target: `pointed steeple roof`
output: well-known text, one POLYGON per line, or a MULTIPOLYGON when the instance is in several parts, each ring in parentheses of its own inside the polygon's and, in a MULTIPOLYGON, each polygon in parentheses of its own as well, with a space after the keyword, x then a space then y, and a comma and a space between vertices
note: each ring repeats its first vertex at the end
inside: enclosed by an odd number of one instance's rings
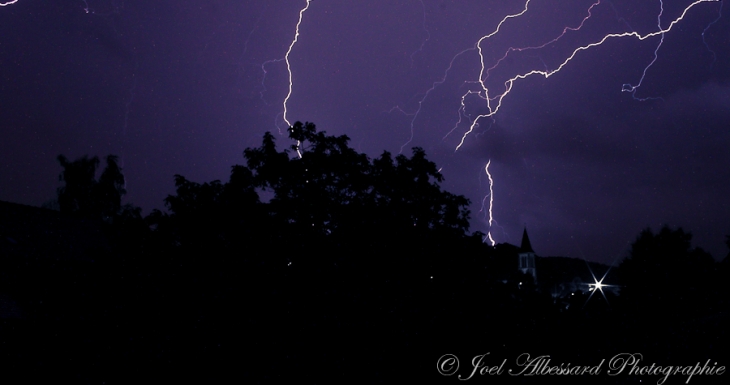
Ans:
POLYGON ((534 253, 533 249, 532 249, 528 235, 525 227, 523 232, 522 241, 520 249, 520 252, 527 252, 534 253))

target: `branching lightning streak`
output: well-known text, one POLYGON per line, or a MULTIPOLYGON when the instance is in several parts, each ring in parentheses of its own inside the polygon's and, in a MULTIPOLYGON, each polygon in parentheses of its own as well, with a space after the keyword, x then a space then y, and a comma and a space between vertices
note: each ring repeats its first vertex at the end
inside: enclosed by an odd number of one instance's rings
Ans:
POLYGON ((20 0, 12 0, 4 3, 0 3, 0 6, 8 6, 16 3, 20 0))
POLYGON ((610 1, 606 2, 611 8, 616 16, 618 22, 626 25, 630 30, 634 30, 634 28, 630 25, 626 19, 620 16, 618 11, 615 7, 613 3, 610 1))
POLYGON ((418 52, 422 52, 423 49, 427 42, 430 40, 431 36, 426 24, 427 20, 426 15, 426 7, 423 1, 424 0, 419 0, 423 10, 423 29, 426 34, 426 37, 422 42, 418 50, 414 51, 410 56, 411 62, 411 67, 415 66, 414 65, 414 57, 418 52))
MULTIPOLYGON (((632 96, 635 100, 642 101, 652 100, 659 99, 663 100, 664 99, 655 97, 639 98, 636 97, 636 92, 643 82, 647 72, 652 65, 657 61, 658 57, 658 52, 662 45, 664 41, 665 34, 662 32, 660 41, 656 48, 654 52, 654 58, 645 68, 639 81, 638 85, 624 84, 622 87, 622 92, 630 92, 632 96)), ((657 26, 661 31, 661 17, 664 11, 664 5, 663 0, 660 0, 660 12, 657 17, 657 26)))
POLYGON ((454 126, 450 131, 445 134, 442 140, 444 140, 458 128, 462 121, 462 117, 466 116, 471 122, 471 117, 466 112, 466 108, 465 101, 466 97, 472 94, 478 94, 478 91, 468 91, 463 95, 462 95, 459 109, 457 110, 459 117, 454 126))
MULTIPOLYGON (((503 23, 507 21, 508 19, 518 17, 527 12, 528 6, 531 0, 527 0, 524 9, 518 13, 505 16, 498 24, 495 30, 490 34, 480 39, 475 46, 461 51, 454 56, 445 72, 444 77, 433 83, 431 88, 426 91, 423 98, 420 99, 418 103, 418 107, 412 118, 410 123, 411 135, 408 141, 401 146, 400 153, 402 153, 404 147, 412 142, 414 134, 414 124, 421 110, 422 105, 428 96, 437 86, 442 84, 445 82, 449 72, 453 66, 455 60, 464 53, 478 49, 481 57, 481 48, 478 44, 483 40, 498 33, 503 23)), ((459 111, 459 122, 461 119, 464 107, 464 101, 465 95, 462 99, 462 106, 459 111)), ((484 66, 482 63, 482 73, 480 73, 480 78, 482 77, 484 66)), ((448 132, 445 137, 449 135, 452 132, 448 132)))
MULTIPOLYGON (((495 69, 501 62, 507 58, 510 52, 517 52, 540 49, 558 41, 569 31, 577 31, 581 29, 585 23, 592 15, 592 11, 594 7, 600 4, 600 0, 589 7, 587 16, 583 18, 580 24, 576 27, 565 27, 560 35, 553 39, 539 46, 525 47, 520 48, 510 47, 500 59, 491 67, 485 70, 484 59, 481 47, 481 42, 486 39, 496 34, 503 23, 510 17, 517 17, 528 11, 529 1, 526 2, 525 7, 521 13, 505 17, 499 24, 496 30, 490 34, 483 37, 479 40, 475 48, 479 51, 481 65, 480 80, 479 80, 485 95, 483 99, 487 101, 487 107, 491 110, 489 103, 488 91, 483 82, 489 77, 491 71, 495 69), (486 71, 486 76, 483 75, 486 71)), ((452 129, 448 132, 444 138, 452 133, 457 129, 461 122, 461 117, 466 108, 465 103, 465 99, 470 95, 475 94, 481 97, 481 91, 474 91, 470 90, 462 96, 459 112, 460 117, 452 129)), ((462 146, 467 135, 472 132, 477 125, 477 120, 482 117, 488 117, 492 118, 494 123, 493 114, 486 116, 480 116, 473 120, 469 131, 464 134, 461 141, 454 151, 457 151, 462 146)), ((547 65, 545 72, 548 72, 547 65)))
POLYGON ((712 55, 713 56, 713 60, 711 64, 711 66, 715 64, 716 58, 716 53, 710 48, 705 39, 705 34, 709 29, 711 27, 716 23, 722 18, 722 10, 724 2, 720 1, 720 6, 718 12, 718 16, 715 20, 708 24, 701 34, 703 42, 707 49, 712 55))
POLYGON ((504 82, 505 89, 504 92, 493 97, 489 97, 489 91, 485 84, 483 76, 485 71, 484 58, 482 54, 481 42, 495 34, 504 21, 511 17, 516 17, 527 11, 528 0, 524 11, 519 14, 507 16, 499 25, 496 31, 481 38, 477 44, 482 64, 479 81, 482 89, 478 94, 483 99, 487 102, 488 113, 479 115, 475 118, 470 127, 465 133, 456 149, 457 150, 462 146, 466 138, 474 129, 480 119, 494 116, 499 110, 502 104, 503 99, 511 92, 513 86, 516 81, 525 79, 533 75, 542 75, 546 79, 559 72, 580 52, 601 45, 608 40, 615 38, 634 37, 642 41, 652 37, 662 35, 672 30, 675 25, 684 19, 688 11, 698 4, 708 2, 718 2, 721 0, 696 0, 685 8, 679 17, 674 20, 665 28, 661 28, 657 31, 642 35, 634 31, 630 32, 616 33, 608 34, 598 41, 587 45, 576 48, 558 67, 551 71, 533 70, 523 74, 519 74, 509 79, 504 82), (496 105, 492 106, 492 101, 496 101, 496 105))
MULTIPOLYGON (((500 31, 501 27, 507 20, 512 18, 516 18, 525 14, 528 10, 529 4, 531 0, 527 0, 525 4, 524 9, 520 12, 516 14, 506 16, 499 22, 496 28, 493 32, 489 34, 484 36, 477 41, 475 47, 478 51, 480 59, 481 67, 479 78, 479 82, 486 95, 488 96, 488 91, 484 83, 485 78, 484 77, 485 67, 483 51, 481 45, 483 41, 495 35, 500 31)), ((487 106, 491 111, 491 107, 489 105, 489 98, 487 97, 487 106)), ((479 118, 479 117, 472 123, 472 129, 474 125, 479 118)))
POLYGON ((258 29, 260 21, 262 17, 264 12, 262 11, 259 15, 254 24, 254 26, 247 36, 247 38, 244 43, 244 47, 243 51, 241 55, 245 55, 248 49, 248 45, 251 38, 256 30, 258 29))
MULTIPOLYGON (((435 90, 436 87, 442 84, 446 81, 448 74, 452 68, 455 61, 458 57, 467 52, 474 50, 476 48, 468 48, 458 53, 453 57, 442 78, 432 84, 432 87, 427 90, 424 95, 419 101, 417 110, 413 113, 407 113, 402 109, 398 106, 392 108, 390 111, 396 110, 401 111, 404 115, 408 116, 412 116, 410 123, 410 132, 411 134, 409 140, 403 144, 400 148, 400 153, 402 153, 404 148, 413 141, 414 135, 414 127, 415 121, 420 113, 421 109, 423 103, 431 92, 435 90)), ((461 118, 461 111, 460 113, 460 120, 461 118)))
MULTIPOLYGON (((473 132, 483 118, 490 118, 494 124, 494 118, 501 108, 503 100, 512 90, 516 82, 535 75, 541 75, 546 79, 559 72, 581 52, 599 46, 611 39, 632 37, 640 41, 659 36, 660 40, 654 51, 654 57, 645 68, 637 85, 622 84, 622 92, 631 92, 633 99, 646 100, 654 98, 636 98, 636 91, 642 84, 648 71, 658 59, 658 53, 664 41, 665 34, 671 31, 675 25, 684 19, 689 10, 702 3, 721 2, 718 18, 708 25, 702 33, 703 41, 707 47, 704 33, 721 18, 722 0, 695 0, 685 7, 680 15, 663 27, 661 19, 664 13, 664 2, 660 0, 660 11, 657 17, 657 30, 642 35, 629 26, 629 31, 607 34, 598 40, 575 48, 565 59, 552 69, 545 65, 543 69, 536 69, 514 75, 504 81, 503 91, 491 93, 486 83, 491 74, 511 53, 544 48, 556 42, 568 33, 580 30, 593 15, 593 11, 603 0, 595 0, 587 10, 587 14, 576 27, 566 26, 559 35, 540 45, 524 47, 509 47, 503 56, 491 66, 487 66, 484 45, 486 41, 500 32, 503 26, 508 20, 518 18, 528 12, 532 0, 526 0, 522 9, 501 19, 492 32, 479 38, 473 46, 457 53, 451 60, 442 77, 432 83, 419 100, 416 110, 409 113, 397 105, 388 112, 398 111, 410 117, 410 139, 400 147, 400 153, 414 138, 414 127, 425 101, 436 88, 445 83, 457 59, 469 51, 477 51, 480 63, 479 78, 465 83, 478 84, 477 89, 469 89, 462 95, 460 105, 457 111, 458 119, 453 128, 445 134, 444 140, 459 127, 465 118, 471 123, 454 150, 458 151, 463 145, 467 137, 473 132), (477 97, 485 102, 487 111, 472 115, 467 112, 466 99, 477 97)), ((264 73, 262 97, 265 90, 266 65, 274 62, 285 61, 289 77, 289 85, 287 94, 282 103, 283 111, 281 115, 286 126, 291 126, 288 116, 288 103, 293 91, 293 76, 290 55, 299 38, 300 30, 304 14, 309 8, 312 0, 306 0, 306 5, 300 10, 293 40, 283 58, 267 61, 261 65, 264 73)), ((488 215, 490 230, 485 239, 495 244, 490 228, 495 224, 493 216, 493 179, 489 170, 491 159, 484 168, 489 178, 490 186, 488 215)), ((423 1, 419 0, 423 9, 423 28, 428 36, 422 42, 420 48, 411 54, 411 61, 413 65, 414 56, 423 49, 430 36, 426 23, 426 8, 423 1)), ((486 203, 486 196, 481 203, 483 211, 486 203)), ((301 143, 297 143, 297 152, 301 158, 299 148, 301 143)), ((707 46, 708 50, 716 57, 715 53, 707 46)), ((599 288, 602 281, 597 281, 599 288)))
MULTIPOLYGON (((497 25, 494 31, 480 38, 474 46, 458 53, 452 59, 442 78, 432 84, 419 101, 417 109, 412 113, 407 113, 399 107, 390 110, 398 110, 410 117, 410 139, 402 145, 400 151, 414 139, 414 126, 424 103, 432 91, 445 82, 456 59, 465 53, 474 50, 478 51, 481 65, 478 82, 480 90, 468 90, 462 95, 459 109, 457 111, 458 119, 452 129, 445 134, 444 139, 456 130, 461 124, 462 120, 466 118, 470 120, 470 127, 463 135, 454 151, 458 151, 464 143, 468 135, 472 133, 482 118, 491 118, 494 124, 494 117, 501 107, 503 99, 510 93, 515 82, 538 74, 548 78, 562 70, 579 52, 601 45, 609 39, 631 37, 642 40, 657 36, 661 38, 654 52, 654 58, 645 68, 638 84, 634 86, 629 84, 622 85, 622 91, 631 93, 633 98, 639 100, 648 100, 654 98, 636 98, 636 91, 641 85, 647 72, 658 59, 658 52, 664 41, 665 34, 672 30, 674 26, 684 18, 688 11, 698 4, 706 2, 717 2, 721 0, 696 0, 687 6, 678 17, 665 28, 662 27, 661 18, 664 12, 663 0, 660 0, 660 12, 657 18, 657 31, 642 35, 635 31, 629 26, 630 32, 608 34, 598 41, 575 49, 558 67, 550 71, 546 65, 544 70, 534 70, 514 76, 504 82, 504 91, 491 96, 485 83, 494 69, 507 58, 510 53, 541 49, 558 41, 570 31, 579 31, 592 16, 594 8, 601 4, 601 0, 597 0, 587 9, 587 14, 576 27, 565 27, 560 35, 540 45, 527 47, 510 47, 501 58, 496 61, 491 67, 487 67, 482 44, 488 39, 500 32, 502 25, 510 19, 519 17, 528 12, 530 0, 526 0, 523 10, 519 12, 505 16, 497 25), (480 114, 473 118, 467 113, 465 100, 473 95, 485 101, 488 112, 480 114)), ((490 174, 490 182, 489 223, 490 231, 488 235, 489 241, 495 244, 490 232, 493 223, 492 208, 493 203, 492 188, 493 181, 490 174)), ((705 32, 720 18, 722 14, 703 31, 703 42, 705 32)), ((484 170, 489 174, 489 162, 484 170)), ((482 211, 486 201, 486 196, 482 201, 482 211)), ((708 47, 714 58, 715 53, 708 47)))
MULTIPOLYGON (((246 72, 245 67, 242 63, 243 63, 243 59, 246 55, 248 51, 250 41, 259 27, 260 22, 263 16, 266 9, 264 9, 260 13, 255 22, 253 27, 248 34, 246 39, 244 42, 243 50, 240 55, 240 60, 239 60, 237 76, 238 76, 237 81, 240 81, 242 74, 246 72)), ((261 67, 264 74, 262 82, 262 90, 260 93, 260 97, 263 102, 267 105, 269 104, 264 100, 263 95, 266 88, 264 84, 264 81, 266 77, 266 72, 265 67, 262 63, 261 67)))
MULTIPOLYGON (((412 116, 410 124, 410 130, 411 134, 409 140, 401 146, 400 150, 401 154, 405 146, 412 142, 414 135, 414 129, 415 121, 420 113, 423 102, 428 98, 429 94, 446 81, 449 71, 451 70, 456 59, 467 52, 478 50, 482 65, 480 75, 480 82, 485 89, 483 81, 489 77, 489 72, 497 67, 507 57, 510 52, 517 51, 534 50, 546 47, 548 45, 557 41, 569 31, 578 31, 592 15, 592 11, 594 7, 600 4, 600 0, 590 6, 588 10, 588 15, 583 19, 578 27, 565 27, 562 33, 557 37, 539 46, 518 48, 510 47, 503 57, 499 59, 495 65, 486 70, 486 77, 484 77, 485 68, 484 63, 484 58, 481 51, 481 42, 486 39, 496 34, 500 31, 501 27, 508 19, 519 17, 528 11, 530 0, 525 3, 524 8, 519 12, 514 14, 508 15, 501 20, 493 32, 483 37, 472 47, 464 50, 456 54, 450 62, 442 78, 432 84, 431 88, 428 89, 418 103, 418 107, 414 113, 409 114, 399 108, 398 109, 408 116, 412 116)), ((443 140, 457 129, 461 122, 463 117, 471 118, 466 114, 465 98, 472 94, 480 94, 481 92, 469 90, 461 97, 461 104, 457 113, 459 117, 453 128, 444 135, 443 140)), ((469 119, 473 124, 476 121, 469 119)), ((456 149, 457 151, 461 144, 456 149)))
MULTIPOLYGON (((602 1, 598 0, 590 6, 587 11, 588 15, 582 19, 581 23, 576 27, 565 27, 560 35, 553 39, 545 43, 538 46, 526 47, 518 48, 512 47, 508 48, 507 52, 491 67, 486 70, 486 75, 483 80, 486 80, 489 76, 491 71, 498 67, 501 62, 507 58, 510 52, 520 52, 528 50, 535 50, 539 49, 544 48, 549 45, 556 42, 562 38, 569 31, 577 31, 581 29, 585 23, 592 15, 592 11, 594 7, 598 6, 602 1)), ((483 56, 481 58, 483 64, 483 56)), ((481 50, 479 55, 481 56, 481 50)), ((482 67, 482 71, 484 70, 482 67)))
MULTIPOLYGON (((266 69, 266 65, 277 62, 284 61, 283 57, 280 59, 276 59, 268 60, 262 63, 261 68, 263 75, 261 83, 262 88, 260 92, 260 98, 266 105, 270 105, 269 104, 264 98, 264 93, 266 93, 267 89, 265 85, 265 83, 268 72, 266 69)), ((275 124, 279 130, 281 134, 281 130, 278 126, 275 120, 275 124)))

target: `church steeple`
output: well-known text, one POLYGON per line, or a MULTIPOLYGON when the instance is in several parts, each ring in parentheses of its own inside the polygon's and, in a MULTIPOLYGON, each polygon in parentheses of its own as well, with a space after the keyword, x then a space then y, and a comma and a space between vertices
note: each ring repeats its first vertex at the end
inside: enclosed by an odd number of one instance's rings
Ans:
POLYGON ((533 250, 525 227, 523 233, 522 241, 518 256, 519 260, 519 270, 523 273, 531 275, 536 283, 535 254, 533 250))
POLYGON ((532 249, 530 241, 525 227, 523 231, 522 241, 520 251, 522 253, 534 253, 533 249, 532 249))

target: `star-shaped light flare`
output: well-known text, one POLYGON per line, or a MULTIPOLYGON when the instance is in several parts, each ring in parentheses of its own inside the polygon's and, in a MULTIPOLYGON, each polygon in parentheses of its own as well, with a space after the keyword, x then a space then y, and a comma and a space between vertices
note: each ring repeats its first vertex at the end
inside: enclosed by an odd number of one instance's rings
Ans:
POLYGON ((596 291, 599 291, 608 304, 608 300, 603 290, 604 287, 611 287, 615 285, 604 284, 603 282, 611 268, 609 267, 606 272, 600 280, 598 280, 589 265, 588 266, 589 270, 594 281, 594 283, 589 283, 589 290, 591 293, 586 301, 586 305, 588 301, 589 301, 596 291))

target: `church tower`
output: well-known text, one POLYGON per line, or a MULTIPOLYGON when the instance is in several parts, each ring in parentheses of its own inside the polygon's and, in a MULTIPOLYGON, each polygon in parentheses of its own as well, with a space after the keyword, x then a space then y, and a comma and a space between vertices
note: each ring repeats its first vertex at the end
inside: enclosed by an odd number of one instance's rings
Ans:
POLYGON ((519 262, 519 270, 523 273, 532 275, 535 282, 537 282, 536 278, 535 259, 535 254, 531 246, 527 232, 525 227, 523 234, 522 241, 518 256, 519 262))

